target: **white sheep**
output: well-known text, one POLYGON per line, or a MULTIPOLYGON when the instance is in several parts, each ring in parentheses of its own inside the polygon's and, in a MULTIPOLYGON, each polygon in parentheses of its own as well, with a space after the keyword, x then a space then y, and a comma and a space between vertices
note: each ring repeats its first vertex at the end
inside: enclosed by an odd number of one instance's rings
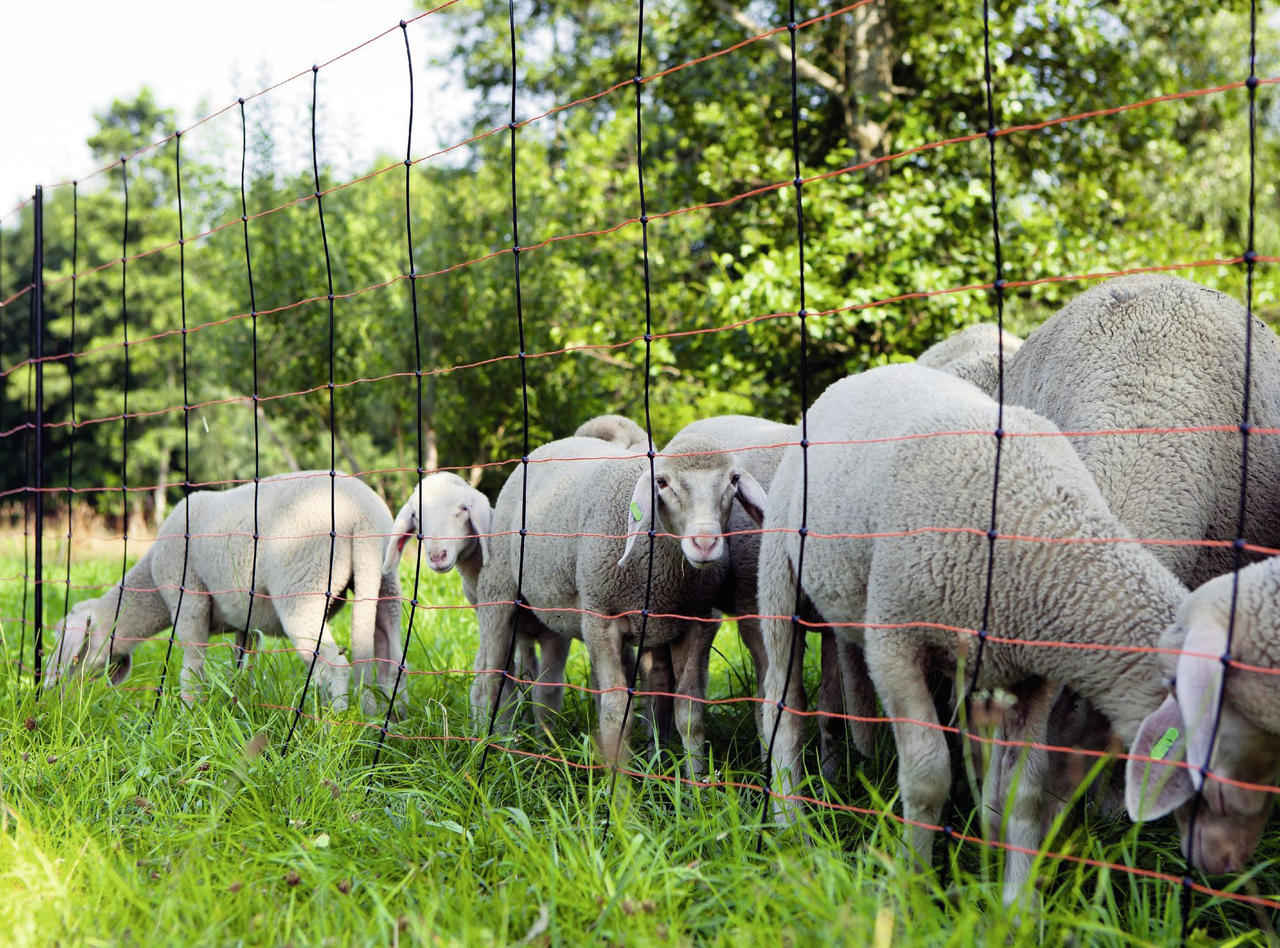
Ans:
MULTIPOLYGON (((853 718, 873 718, 877 711, 873 692, 859 647, 827 632, 821 639, 821 674, 817 703, 819 718, 820 757, 824 774, 833 779, 837 769, 836 745, 841 722, 831 714, 848 714, 847 727, 855 746, 864 757, 872 755, 876 728, 874 722, 853 718)), ((762 697, 767 664, 760 624, 756 591, 760 538, 757 525, 745 510, 735 505, 728 521, 729 572, 718 605, 723 612, 738 616, 738 632, 752 659, 756 675, 756 696, 762 697)), ((767 492, 787 445, 799 442, 800 428, 753 416, 723 415, 693 421, 683 431, 710 435, 734 450, 743 466, 767 492)), ((763 724, 758 703, 756 707, 757 728, 763 724)), ((760 730, 762 741, 767 742, 768 734, 760 730)))
MULTIPOLYGON (((993 435, 954 432, 994 432, 998 405, 976 387, 934 369, 897 364, 838 381, 809 409, 809 515, 802 587, 828 622, 859 624, 836 631, 864 642, 867 665, 898 745, 900 790, 911 848, 927 862, 951 778, 950 757, 927 680, 930 667, 952 674, 972 675, 977 642, 967 633, 983 625, 995 446, 993 435)), ((1069 444, 1053 425, 1027 409, 1005 407, 997 527, 1000 536, 1046 537, 1066 541, 997 540, 988 627, 992 635, 1027 643, 987 641, 976 687, 1012 691, 1018 699, 1003 721, 1005 739, 1043 743, 1057 681, 1074 688, 1107 716, 1122 740, 1132 740, 1141 721, 1163 698, 1157 663, 1150 654, 1036 646, 1036 641, 1154 646, 1187 589, 1147 550, 1128 542, 1070 542, 1128 537, 1069 444)), ((761 550, 759 588, 761 613, 788 615, 794 603, 802 494, 799 448, 789 448, 773 482, 761 550)), ((1030 755, 1014 798, 1007 829, 1009 843, 1034 851, 1040 842, 1045 770, 1044 758, 1030 755)), ((776 700, 795 706, 798 694, 783 694, 790 622, 773 620, 763 623, 769 664, 764 715, 772 727, 776 700)), ((800 776, 799 717, 782 714, 773 753, 775 790, 789 796, 800 776)), ((1029 875, 1031 857, 1011 849, 1006 860, 1005 899, 1012 901, 1029 875)), ((785 818, 795 809, 784 802, 777 808, 785 818)))
MULTIPOLYGON (((1066 431, 1111 509, 1136 538, 1176 541, 1147 547, 1183 582, 1193 588, 1233 568, 1234 552, 1227 548, 1196 546, 1194 541, 1235 539, 1240 491, 1240 448, 1247 311, 1231 297, 1188 281, 1160 274, 1141 274, 1112 279, 1077 296, 1036 330, 1006 363, 1005 400, 1034 409, 1066 431), (1172 429, 1219 426, 1222 432, 1154 431, 1150 433, 1089 434, 1099 430, 1172 429)), ((1251 437, 1245 535, 1252 543, 1280 547, 1280 439, 1251 437)), ((1256 318, 1252 322, 1251 423, 1272 426, 1280 416, 1280 338, 1256 318)), ((1097 747, 1107 744, 1105 732, 1077 734, 1079 742, 1097 747)), ((991 800, 991 816, 998 816, 1002 790, 991 800)))
POLYGON ((1184 854, 1199 868, 1210 873, 1238 872, 1251 858, 1272 807, 1277 791, 1243 786, 1220 779, 1272 788, 1280 781, 1280 677, 1240 665, 1276 671, 1280 666, 1280 559, 1273 559, 1241 569, 1230 657, 1235 663, 1224 678, 1233 576, 1224 574, 1195 590, 1178 609, 1177 622, 1162 636, 1160 661, 1170 682, 1169 695, 1161 706, 1142 722, 1126 765, 1126 805, 1134 821, 1152 819, 1176 810, 1184 854), (1192 797, 1197 789, 1201 792, 1191 835, 1192 797), (1218 732, 1212 736, 1222 694, 1218 732), (1205 765, 1213 776, 1205 777, 1198 768, 1205 765), (1191 769, 1168 765, 1188 761, 1191 769))
MULTIPOLYGON (((618 459, 616 445, 589 438, 567 438, 532 451, 526 471, 513 471, 494 506, 495 533, 513 533, 493 545, 490 564, 480 573, 480 645, 471 697, 475 719, 486 721, 500 694, 507 708, 513 693, 500 673, 514 620, 520 553, 519 529, 523 495, 527 497, 522 597, 540 621, 567 639, 583 638, 600 695, 599 743, 602 754, 615 761, 626 754, 625 743, 633 715, 625 716, 628 648, 637 644, 650 568, 648 530, 655 530, 645 645, 670 645, 678 693, 696 699, 705 696, 707 665, 716 625, 710 621, 727 565, 724 533, 734 499, 762 517, 765 494, 756 481, 719 441, 701 435, 678 434, 655 460, 652 481, 648 458, 618 459), (657 513, 653 511, 651 490, 657 494, 657 513)), ((695 776, 703 771, 703 707, 697 700, 676 700, 677 727, 689 757, 688 769, 695 776)))
MULTIPOLYGON (((941 370, 974 384, 992 397, 997 397, 1001 353, 1000 348, 1001 334, 997 325, 992 323, 977 323, 953 333, 928 349, 918 357, 917 364, 941 370)), ((1021 347, 1023 340, 1006 329, 1003 333, 1003 358, 1006 369, 1011 358, 1021 347)))
MULTIPOLYGON (((382 564, 392 521, 384 502, 362 481, 341 474, 332 480, 333 541, 331 537, 331 486, 327 470, 264 477, 258 486, 258 544, 254 566, 254 484, 244 484, 226 491, 197 491, 175 506, 161 526, 154 543, 117 584, 103 596, 77 604, 59 628, 45 685, 52 685, 72 673, 107 670, 112 683, 121 683, 130 672, 134 648, 142 641, 174 625, 183 656, 181 686, 184 700, 194 700, 203 668, 207 643, 211 632, 252 628, 269 635, 286 635, 306 660, 319 648, 315 677, 336 708, 346 707, 346 687, 374 681, 389 697, 402 657, 400 585, 394 570, 384 574, 382 564), (328 621, 342 604, 345 590, 352 596, 351 663, 344 658, 329 632, 328 621), (245 588, 254 575, 252 598, 245 588), (190 540, 185 539, 189 508, 190 540)), ((365 713, 376 714, 379 702, 370 689, 362 694, 365 713)))
MULTIPOLYGON (((1235 539, 1240 491, 1240 455, 1247 310, 1231 297, 1188 281, 1162 275, 1139 274, 1110 280, 1079 295, 1037 329, 1006 364, 1005 401, 1031 408, 1071 434, 1071 441, 1115 514, 1137 538, 1194 542, 1152 546, 1152 553, 1192 588, 1233 569, 1234 553, 1230 548, 1195 546, 1194 541, 1235 539), (1161 431, 1139 434, 1088 434, 1098 430, 1169 429, 1222 426, 1224 431, 1187 433, 1161 431)), ((1280 548, 1280 438, 1254 437, 1249 441, 1249 474, 1245 534, 1251 543, 1280 548)), ((1272 425, 1280 418, 1280 338, 1257 318, 1252 319, 1251 424, 1272 425)))
MULTIPOLYGON (((478 578, 482 566, 488 562, 492 528, 492 508, 487 496, 454 473, 440 471, 425 476, 400 510, 393 525, 393 539, 386 549, 384 571, 397 572, 406 542, 417 537, 423 542, 429 568, 443 574, 457 567, 466 599, 473 607, 476 603, 478 578)), ((549 630, 533 617, 525 616, 516 644, 518 676, 537 675, 541 666, 543 682, 563 682, 569 649, 569 641, 549 630), (535 645, 542 651, 540 660, 535 645)), ((610 414, 597 416, 581 424, 575 436, 595 438, 629 450, 646 450, 647 440, 644 430, 625 416, 610 414)), ((534 706, 540 721, 560 707, 561 690, 553 687, 539 688, 539 702, 534 706)))

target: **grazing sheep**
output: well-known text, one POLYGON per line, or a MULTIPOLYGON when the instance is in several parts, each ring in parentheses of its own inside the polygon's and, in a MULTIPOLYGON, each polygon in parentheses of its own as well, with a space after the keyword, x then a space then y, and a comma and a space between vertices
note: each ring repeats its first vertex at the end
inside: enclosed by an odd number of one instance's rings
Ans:
MULTIPOLYGON (((996 324, 979 323, 965 327, 932 346, 918 357, 917 364, 941 370, 974 384, 992 397, 997 397, 999 375, 1001 334, 996 324)), ((1021 338, 1006 330, 1003 334, 1003 357, 1006 370, 1013 355, 1024 344, 1021 338)))
MULTIPOLYGON (((724 612, 738 616, 739 633, 752 658, 756 676, 756 697, 762 697, 767 664, 760 624, 756 591, 760 538, 756 524, 745 510, 734 506, 728 524, 729 569, 726 584, 717 606, 724 612)), ((767 492, 787 445, 799 442, 800 428, 753 416, 725 415, 692 421, 683 431, 713 436, 736 451, 739 460, 767 492)), ((877 715, 874 694, 859 647, 828 632, 822 635, 821 678, 817 701, 819 711, 869 719, 877 715)), ((841 725, 838 718, 819 715, 820 757, 824 774, 832 780, 837 772, 837 735, 841 725)), ((871 756, 874 747, 875 723, 851 719, 846 722, 854 744, 863 756, 871 756)), ((757 726, 763 743, 769 736, 763 731, 760 704, 756 705, 757 726)))
POLYGON ((1272 788, 1280 781, 1280 677, 1239 665, 1275 670, 1280 653, 1280 559, 1273 559, 1241 569, 1230 657, 1235 663, 1223 680, 1233 576, 1220 576, 1194 591, 1179 608, 1176 622, 1162 636, 1160 660, 1171 686, 1163 704, 1143 721, 1126 765, 1126 805, 1134 821, 1153 819, 1176 809, 1183 850, 1195 866, 1209 873, 1238 872, 1251 858, 1272 807, 1276 792, 1230 784, 1214 777, 1272 788), (1201 792, 1191 833, 1192 797, 1197 789, 1201 792), (1208 761, 1213 724, 1220 712, 1221 719, 1208 761), (1167 765, 1188 760, 1191 769, 1167 765), (1165 766, 1135 757, 1140 756, 1166 762, 1165 766), (1205 777, 1199 767, 1207 766, 1211 776, 1205 777))
MULTIPOLYGON (((46 685, 53 685, 76 669, 86 672, 106 670, 116 685, 128 676, 136 644, 173 625, 183 649, 182 688, 184 700, 194 700, 205 658, 205 647, 211 632, 255 627, 268 635, 286 635, 307 660, 318 647, 316 677, 336 708, 344 708, 351 665, 357 666, 352 688, 368 678, 389 695, 404 651, 400 627, 400 585, 394 570, 384 573, 381 566, 393 521, 383 501, 360 480, 342 475, 332 480, 334 541, 331 537, 330 479, 327 470, 266 477, 258 484, 258 552, 254 569, 254 485, 246 484, 224 491, 196 491, 175 507, 161 526, 154 544, 112 589, 99 598, 77 604, 60 628, 46 685), (349 589, 352 600, 351 663, 334 644, 327 624, 349 589), (252 571, 254 578, 252 598, 245 591, 252 571), (189 509, 190 539, 185 539, 189 509)), ((366 714, 377 713, 377 698, 367 690, 362 701, 366 714)))
MULTIPOLYGON (((956 675, 961 658, 966 678, 971 677, 976 642, 963 631, 983 624, 995 438, 979 434, 935 434, 994 430, 998 405, 978 389, 938 370, 898 364, 844 379, 828 388, 809 410, 809 517, 803 576, 804 590, 826 620, 860 625, 837 631, 863 643, 870 674, 893 729, 898 749, 900 790, 911 848, 926 862, 951 779, 950 758, 927 680, 930 667, 956 675)), ((1150 654, 1035 646, 1036 641, 1153 646, 1187 590, 1153 555, 1134 543, 1042 542, 1009 539, 996 544, 988 626, 992 635, 1028 644, 987 640, 976 688, 1005 688, 1017 698, 1003 719, 1004 738, 1045 743, 1047 717, 1061 682, 1075 689, 1110 719, 1114 730, 1127 742, 1163 697, 1157 664, 1150 654)), ((1005 407, 997 528, 1000 535, 1074 540, 1128 538, 1074 451, 1053 425, 1025 408, 1005 407)), ((759 592, 762 613, 786 615, 794 602, 801 496, 800 449, 789 448, 774 478, 760 557, 759 592)), ((1023 770, 1008 822, 1009 843, 1034 851, 1040 840, 1045 775, 1043 761, 1032 756, 1023 770)), ((763 623, 769 662, 765 709, 766 723, 772 727, 776 700, 795 706, 801 696, 784 690, 790 623, 774 620, 763 623)), ((799 717, 783 714, 774 750, 774 789, 789 795, 800 776, 799 717)), ((1029 875, 1030 857, 1011 849, 1007 856, 1005 896, 1011 902, 1029 875)), ((785 818, 795 807, 779 805, 785 818)))
MULTIPOLYGON (((600 696, 599 744, 602 753, 615 761, 621 758, 632 715, 625 717, 628 646, 638 643, 647 584, 652 566, 645 645, 670 645, 678 692, 695 700, 705 695, 708 658, 715 629, 711 614, 727 568, 725 529, 734 499, 762 517, 765 492, 719 440, 681 432, 655 460, 652 481, 648 458, 617 459, 617 446, 591 438, 568 438, 540 447, 531 454, 527 470, 512 473, 495 504, 494 527, 499 534, 518 527, 523 494, 527 499, 522 595, 543 623, 564 637, 584 640, 600 696), (652 564, 646 532, 654 529, 652 564), (658 497, 655 513, 651 491, 658 497)), ((480 631, 477 673, 470 698, 476 719, 487 719, 500 693, 507 710, 512 696, 499 673, 516 612, 515 602, 521 538, 512 535, 493 545, 490 564, 480 574, 480 631)), ((683 698, 676 705, 677 724, 694 776, 704 771, 701 703, 683 698)))
MULTIPOLYGON (((1240 452, 1247 311, 1232 298, 1188 281, 1164 275, 1141 274, 1112 279, 1079 295, 1037 329, 1006 363, 1005 401, 1033 409, 1072 434, 1071 441, 1113 512, 1136 538, 1182 541, 1229 540, 1236 536, 1240 489, 1240 452), (1086 432, 1104 430, 1163 429, 1222 425, 1222 432, 1093 435, 1086 432)), ((1245 535, 1252 543, 1280 547, 1280 438, 1250 438, 1245 535)), ((1280 339, 1256 318, 1252 321, 1251 423, 1273 426, 1280 417, 1280 339)), ((1234 551, 1185 543, 1149 545, 1149 551, 1192 589, 1234 568, 1234 551)), ((1094 715, 1095 731, 1076 735, 1082 744, 1097 747, 1106 746, 1105 722, 1094 715)), ((991 818, 998 819, 1001 792, 988 802, 991 818)), ((1054 807, 1045 810, 1046 823, 1054 818, 1054 807)), ((1055 755, 1052 766, 1068 765, 1055 755)))
MULTIPOLYGON (((1240 490, 1240 435, 1236 428, 1242 419, 1246 310, 1231 297, 1187 281, 1167 276, 1142 274, 1113 279, 1080 294, 1033 333, 1006 366, 1005 401, 1033 409, 1067 432, 1224 426, 1220 432, 1103 435, 1073 434, 1070 440, 1117 517, 1137 538, 1188 541, 1235 540, 1240 490)), ((1249 475, 1245 533, 1251 543, 1280 548, 1280 438, 1254 437, 1249 442, 1249 475)), ((1252 336, 1251 424, 1272 425, 1280 418, 1280 338, 1255 317, 1252 336)), ((1183 545, 1153 545, 1151 552, 1192 588, 1233 569, 1234 553, 1230 548, 1183 545)))

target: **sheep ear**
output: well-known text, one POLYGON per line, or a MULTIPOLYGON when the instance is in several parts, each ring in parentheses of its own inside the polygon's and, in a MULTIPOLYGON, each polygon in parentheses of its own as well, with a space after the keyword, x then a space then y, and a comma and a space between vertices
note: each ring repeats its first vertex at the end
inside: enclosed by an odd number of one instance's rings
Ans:
POLYGON ((1145 718, 1140 726, 1125 767, 1125 802, 1130 818, 1137 823, 1161 817, 1179 807, 1191 797, 1194 791, 1187 768, 1175 765, 1185 760, 1186 731, 1176 699, 1171 694, 1157 710, 1145 718), (1160 763, 1137 759, 1137 757, 1152 758, 1160 763))
POLYGON ((646 468, 638 478, 626 510, 625 521, 627 528, 627 536, 623 554, 617 565, 621 568, 630 557, 637 537, 646 534, 652 522, 652 482, 650 473, 646 468))
POLYGON ((384 574, 398 570, 405 544, 416 535, 417 529, 416 496, 402 507, 394 523, 391 534, 388 539, 382 570, 384 574))
POLYGON ((766 493, 762 486, 747 471, 741 471, 737 485, 736 498, 746 512, 758 526, 762 526, 765 513, 766 493))
POLYGON ((474 490, 472 499, 469 505, 469 513, 471 525, 478 539, 482 556, 482 565, 486 565, 489 561, 490 543, 492 528, 492 508, 487 497, 478 490, 474 490))
POLYGON ((1219 711, 1219 704, 1223 683, 1223 667, 1220 657, 1226 650, 1227 626, 1216 616, 1202 613, 1191 618, 1176 669, 1176 692, 1178 706, 1186 726, 1187 760, 1193 766, 1189 773, 1192 784, 1198 789, 1203 779, 1199 767, 1209 766, 1210 742, 1219 711), (1201 653, 1214 657, 1204 658, 1186 653, 1201 653))

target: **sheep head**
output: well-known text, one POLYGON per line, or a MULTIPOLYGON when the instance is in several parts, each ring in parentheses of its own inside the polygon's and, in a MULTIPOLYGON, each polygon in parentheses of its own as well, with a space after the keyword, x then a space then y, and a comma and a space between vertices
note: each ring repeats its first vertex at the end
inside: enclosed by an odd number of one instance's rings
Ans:
POLYGON ((448 472, 436 472, 423 479, 397 516, 384 558, 383 572, 390 572, 398 568, 405 544, 416 536, 424 543, 428 567, 442 574, 453 569, 459 559, 474 555, 478 548, 483 564, 488 562, 492 521, 492 508, 486 496, 456 475, 448 472))
POLYGON ((764 520, 765 491, 732 453, 716 440, 699 435, 681 435, 674 438, 653 462, 652 479, 647 468, 637 478, 627 509, 628 535, 619 566, 624 565, 632 553, 636 539, 653 528, 679 538, 682 552, 691 566, 703 568, 721 559, 726 551, 725 532, 732 504, 737 501, 758 525, 764 520), (653 498, 657 499, 657 517, 653 510, 653 498))
POLYGON ((1280 779, 1280 748, 1275 735, 1262 728, 1256 716, 1237 706, 1234 695, 1245 696, 1263 676, 1233 667, 1221 708, 1218 700, 1223 694, 1227 623, 1220 610, 1208 605, 1188 610, 1187 630, 1166 701, 1142 722, 1126 765, 1125 789, 1126 807, 1134 821, 1151 820, 1174 811, 1179 826, 1183 852, 1195 866, 1211 874, 1236 872, 1252 858, 1276 794, 1263 789, 1280 779))
POLYGON ((99 605, 114 606, 108 596, 78 602, 55 627, 56 640, 46 651, 48 663, 43 683, 48 687, 77 673, 87 676, 107 670, 109 679, 115 685, 121 684, 128 676, 131 670, 133 644, 120 637, 112 644, 110 632, 110 621, 104 622, 100 619, 99 605))

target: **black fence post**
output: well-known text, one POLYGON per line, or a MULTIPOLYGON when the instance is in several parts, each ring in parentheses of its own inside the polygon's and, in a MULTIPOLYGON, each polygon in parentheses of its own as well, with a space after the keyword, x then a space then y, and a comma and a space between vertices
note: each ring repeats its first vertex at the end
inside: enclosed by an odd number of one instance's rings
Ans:
POLYGON ((44 321, 43 302, 44 278, 43 191, 41 186, 37 186, 34 193, 33 280, 32 330, 34 342, 35 396, 34 459, 34 571, 33 612, 34 624, 33 647, 34 653, 33 680, 37 688, 41 683, 43 650, 43 534, 44 504, 43 454, 44 432, 43 355, 44 321))

